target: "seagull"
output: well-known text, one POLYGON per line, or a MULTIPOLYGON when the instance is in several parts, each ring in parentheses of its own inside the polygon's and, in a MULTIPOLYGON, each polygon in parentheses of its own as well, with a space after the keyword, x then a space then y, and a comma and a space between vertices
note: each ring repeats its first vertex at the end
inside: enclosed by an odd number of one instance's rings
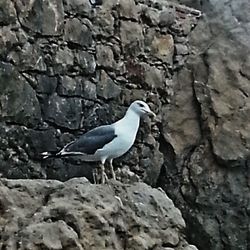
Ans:
POLYGON ((115 173, 113 167, 113 159, 117 158, 123 155, 131 148, 135 141, 136 135, 137 134, 140 122, 140 119, 146 116, 151 116, 156 117, 155 113, 149 108, 148 104, 140 100, 135 100, 129 107, 126 112, 125 116, 121 119, 112 124, 108 125, 103 125, 95 128, 91 130, 84 134, 74 141, 71 142, 64 146, 60 151, 56 152, 42 152, 43 159, 54 157, 62 157, 69 156, 80 155, 84 161, 91 162, 100 162, 101 170, 101 183, 104 184, 107 177, 105 179, 105 168, 104 166, 106 161, 109 161, 112 178, 116 179, 115 173))

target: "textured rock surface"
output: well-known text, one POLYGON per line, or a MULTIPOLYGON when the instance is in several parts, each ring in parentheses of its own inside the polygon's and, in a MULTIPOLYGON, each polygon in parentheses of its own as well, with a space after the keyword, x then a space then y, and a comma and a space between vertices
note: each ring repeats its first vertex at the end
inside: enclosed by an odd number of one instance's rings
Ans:
POLYGON ((250 21, 249 17, 250 5, 248 0, 212 1, 194 1, 182 0, 178 2, 203 10, 204 16, 190 36, 190 56, 185 66, 177 75, 172 103, 163 108, 164 112, 163 136, 166 140, 165 167, 165 177, 162 177, 159 183, 181 209, 188 226, 191 239, 201 250, 211 249, 216 250, 226 249, 241 250, 249 249, 250 245, 250 215, 249 211, 250 197, 249 138, 250 134, 249 119, 250 96, 249 57, 250 21))
POLYGON ((132 185, 125 185, 118 182, 111 182, 107 185, 92 185, 84 178, 75 178, 64 183, 48 180, 11 180, 1 179, 0 184, 1 196, 0 200, 1 214, 0 224, 1 240, 1 247, 8 249, 56 249, 87 249, 91 250, 112 249, 142 250, 147 249, 173 249, 180 250, 197 249, 185 241, 183 232, 185 224, 180 212, 162 190, 153 189, 142 182, 132 185))
MULTIPOLYGON (((86 164, 79 158, 52 159, 41 163, 39 155, 42 151, 57 149, 89 129, 101 124, 107 124, 121 117, 130 103, 136 99, 145 99, 158 115, 155 121, 143 120, 135 145, 128 154, 114 164, 123 182, 141 179, 152 185, 160 185, 180 208, 186 221, 189 240, 203 250, 248 250, 250 245, 249 210, 250 173, 249 166, 250 131, 249 122, 250 69, 249 48, 249 0, 196 0, 164 1, 124 0, 98 1, 98 6, 91 5, 89 0, 59 1, 14 1, 2 0, 0 5, 0 172, 6 178, 52 178, 64 181, 77 176, 92 178, 91 170, 97 164, 86 164), (204 15, 196 28, 199 11, 176 4, 178 2, 203 10, 204 15)), ((56 249, 71 243, 81 250, 77 236, 65 223, 51 220, 51 225, 39 224, 39 230, 45 233, 49 230, 67 232, 65 243, 59 239, 51 243, 48 234, 44 237, 56 249)), ((22 233, 28 236, 35 229, 28 225, 22 233)), ((163 245, 163 249, 177 249, 171 245, 163 245)), ((172 234, 171 242, 176 242, 176 234, 172 234)), ((194 247, 186 246, 186 250, 194 247)))

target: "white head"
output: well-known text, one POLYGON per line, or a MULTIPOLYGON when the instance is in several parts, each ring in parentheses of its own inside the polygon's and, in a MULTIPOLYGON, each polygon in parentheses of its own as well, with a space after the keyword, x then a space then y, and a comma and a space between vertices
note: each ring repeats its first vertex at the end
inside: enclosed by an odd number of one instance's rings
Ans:
POLYGON ((154 112, 152 112, 147 103, 144 102, 139 100, 137 100, 133 102, 130 106, 128 110, 129 110, 133 111, 141 117, 147 115, 155 117, 156 116, 154 112))

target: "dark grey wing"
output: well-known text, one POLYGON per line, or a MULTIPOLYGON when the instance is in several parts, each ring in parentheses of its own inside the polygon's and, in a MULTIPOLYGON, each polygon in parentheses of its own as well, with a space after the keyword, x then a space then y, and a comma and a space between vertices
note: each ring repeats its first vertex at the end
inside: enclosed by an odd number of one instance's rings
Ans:
POLYGON ((64 149, 64 151, 69 152, 80 152, 86 154, 94 154, 97 150, 102 148, 107 144, 113 140, 117 136, 113 127, 112 127, 108 125, 106 126, 101 126, 92 130, 89 131, 80 137, 75 141, 67 145, 64 149))

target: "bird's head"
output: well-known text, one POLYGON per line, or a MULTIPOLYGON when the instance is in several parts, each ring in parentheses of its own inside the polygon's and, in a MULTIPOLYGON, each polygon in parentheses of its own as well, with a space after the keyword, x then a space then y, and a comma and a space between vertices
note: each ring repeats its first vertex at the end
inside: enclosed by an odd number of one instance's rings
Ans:
POLYGON ((146 115, 154 117, 157 115, 152 111, 151 110, 148 105, 148 104, 142 101, 138 100, 134 101, 130 106, 129 109, 133 110, 136 113, 141 117, 145 116, 146 115))

